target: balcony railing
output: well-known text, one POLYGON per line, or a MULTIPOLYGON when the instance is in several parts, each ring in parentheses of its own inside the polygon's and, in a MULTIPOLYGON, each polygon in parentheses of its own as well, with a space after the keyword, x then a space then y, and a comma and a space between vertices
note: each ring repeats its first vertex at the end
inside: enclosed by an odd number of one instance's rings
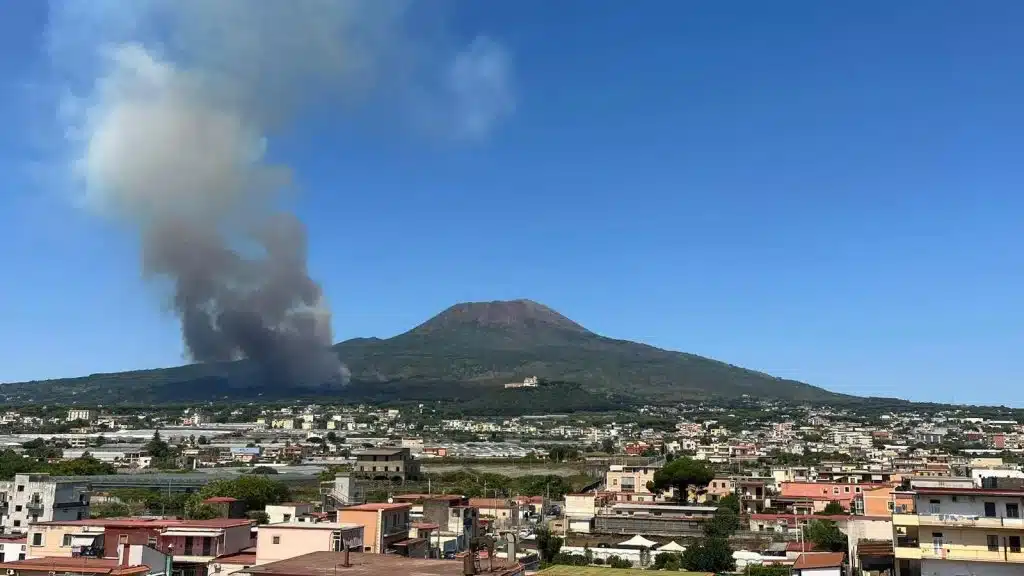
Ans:
POLYGON ((29 509, 42 509, 44 505, 42 501, 38 500, 31 500, 25 505, 29 509))
POLYGON ((1008 527, 1013 528, 1024 527, 1024 519, 1017 517, 994 517, 971 515, 945 514, 918 514, 918 521, 920 525, 962 527, 995 528, 1008 527))
POLYGON ((919 539, 914 537, 899 536, 901 537, 897 537, 896 542, 897 547, 906 548, 918 548, 920 545, 919 539))

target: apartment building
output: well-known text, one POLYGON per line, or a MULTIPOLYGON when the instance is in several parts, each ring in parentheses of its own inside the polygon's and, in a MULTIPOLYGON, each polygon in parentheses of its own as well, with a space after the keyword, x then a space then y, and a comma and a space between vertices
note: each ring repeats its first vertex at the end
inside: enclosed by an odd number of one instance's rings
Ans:
POLYGON ((0 481, 0 525, 5 533, 26 533, 30 524, 38 522, 73 520, 80 520, 89 517, 89 484, 80 480, 52 477, 47 474, 17 474, 13 480, 0 481))
POLYGON ((1024 490, 944 487, 917 487, 910 493, 914 498, 916 513, 893 514, 896 567, 896 576, 959 576, 967 574, 974 576, 1004 576, 1024 574, 1024 553, 1021 548, 1024 537, 1024 490))
POLYGON ((66 420, 68 422, 80 421, 91 422, 96 418, 96 412, 89 409, 70 409, 68 413, 66 420))
POLYGON ((295 557, 314 552, 329 551, 339 552, 346 549, 360 552, 364 550, 364 526, 344 523, 303 523, 287 522, 283 523, 261 525, 258 530, 256 557, 256 565, 295 557))
POLYGON ((411 504, 387 503, 370 503, 339 509, 337 513, 338 523, 364 526, 363 551, 368 553, 381 554, 395 551, 395 544, 407 540, 411 525, 410 512, 412 508, 411 504))
POLYGON ((594 519, 594 531, 598 533, 615 534, 641 534, 663 536, 697 536, 701 534, 705 522, 713 516, 717 508, 712 506, 684 506, 661 504, 644 504, 618 503, 608 507, 600 509, 594 519))
POLYGON ((399 481, 419 479, 420 473, 420 464, 412 456, 410 448, 382 448, 378 449, 366 450, 352 454, 357 459, 352 469, 355 473, 376 478, 385 478, 399 481))
POLYGON ((643 466, 611 465, 606 473, 605 491, 628 494, 647 495, 647 498, 636 498, 640 500, 653 500, 653 496, 647 488, 648 482, 653 482, 655 473, 660 467, 654 466, 643 466))
POLYGON ((105 558, 116 557, 122 547, 138 545, 156 549, 172 557, 173 569, 177 576, 207 576, 210 563, 219 556, 235 554, 251 546, 251 522, 246 519, 181 520, 173 519, 133 519, 97 519, 38 523, 31 527, 28 536, 29 557, 92 557, 105 558))
POLYGON ((797 513, 817 513, 823 511, 829 502, 837 502, 847 510, 851 509, 853 501, 861 492, 879 487, 877 484, 817 482, 783 482, 780 486, 779 495, 773 499, 774 504, 790 507, 797 513))

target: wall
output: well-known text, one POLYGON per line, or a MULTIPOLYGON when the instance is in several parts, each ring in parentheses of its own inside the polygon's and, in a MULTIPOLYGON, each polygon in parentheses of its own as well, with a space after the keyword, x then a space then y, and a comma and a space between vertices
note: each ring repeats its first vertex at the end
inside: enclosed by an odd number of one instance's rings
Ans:
POLYGON ((299 505, 266 505, 265 511, 269 518, 268 523, 275 524, 285 522, 296 522, 297 516, 310 513, 312 510, 312 506, 308 504, 301 504, 299 505), (287 520, 284 516, 288 516, 287 520))
POLYGON ((1020 576, 1022 569, 1021 565, 980 562, 958 562, 935 560, 921 560, 921 574, 931 576, 962 576, 966 574, 982 576, 1020 576))
POLYGON ((251 527, 248 525, 229 527, 224 530, 224 550, 220 554, 231 554, 236 553, 250 546, 251 544, 251 527))
POLYGON ((574 518, 592 518, 596 513, 595 496, 592 494, 568 494, 565 498, 565 508, 564 512, 567 517, 574 518))
POLYGON ((809 569, 801 570, 800 573, 801 576, 841 576, 840 567, 835 568, 813 569, 809 569))
POLYGON ((1024 518, 1024 498, 993 497, 980 494, 970 495, 938 495, 918 494, 916 498, 917 514, 922 515, 930 515, 934 513, 930 502, 936 499, 939 503, 937 513, 942 514, 975 515, 985 516, 984 502, 994 502, 996 506, 996 517, 1006 517, 1006 503, 1014 503, 1018 505, 1019 516, 1024 518))
POLYGON ((0 545, 0 561, 5 562, 18 561, 16 560, 23 559, 22 554, 26 559, 28 557, 27 546, 24 544, 8 542, 2 542, 0 545))
POLYGON ((380 530, 377 511, 368 511, 345 509, 340 509, 337 514, 339 523, 348 523, 362 525, 364 528, 363 538, 364 546, 363 551, 371 553, 380 553, 380 530))

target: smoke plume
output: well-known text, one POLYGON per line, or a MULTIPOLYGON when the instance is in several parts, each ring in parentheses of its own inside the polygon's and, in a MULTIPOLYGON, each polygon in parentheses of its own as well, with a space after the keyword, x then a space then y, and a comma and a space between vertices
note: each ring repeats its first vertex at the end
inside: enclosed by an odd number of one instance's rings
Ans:
POLYGON ((306 229, 295 215, 283 209, 283 195, 293 188, 290 167, 268 160, 268 143, 313 110, 341 109, 395 93, 415 94, 417 115, 430 110, 431 126, 446 125, 452 137, 479 139, 514 108, 508 77, 509 61, 499 43, 478 37, 466 49, 434 60, 416 55, 438 53, 417 42, 405 27, 413 4, 394 0, 85 0, 51 4, 50 47, 58 71, 67 75, 69 88, 78 96, 65 105, 76 173, 84 184, 89 206, 136 229, 141 242, 144 276, 169 282, 187 353, 198 362, 217 362, 249 357, 263 364, 273 381, 312 385, 343 381, 348 373, 332 350, 331 313, 322 290, 307 269, 306 229), (82 69, 89 72, 76 88, 73 76, 82 69))

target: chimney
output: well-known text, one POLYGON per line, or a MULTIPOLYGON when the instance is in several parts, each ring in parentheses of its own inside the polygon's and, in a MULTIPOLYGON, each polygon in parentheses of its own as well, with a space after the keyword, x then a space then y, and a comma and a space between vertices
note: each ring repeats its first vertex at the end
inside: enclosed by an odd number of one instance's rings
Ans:
POLYGON ((350 553, 348 545, 343 546, 342 557, 342 566, 347 568, 351 566, 350 561, 350 553))
POLYGON ((475 557, 475 552, 469 550, 463 559, 463 576, 473 576, 476 574, 475 557))

